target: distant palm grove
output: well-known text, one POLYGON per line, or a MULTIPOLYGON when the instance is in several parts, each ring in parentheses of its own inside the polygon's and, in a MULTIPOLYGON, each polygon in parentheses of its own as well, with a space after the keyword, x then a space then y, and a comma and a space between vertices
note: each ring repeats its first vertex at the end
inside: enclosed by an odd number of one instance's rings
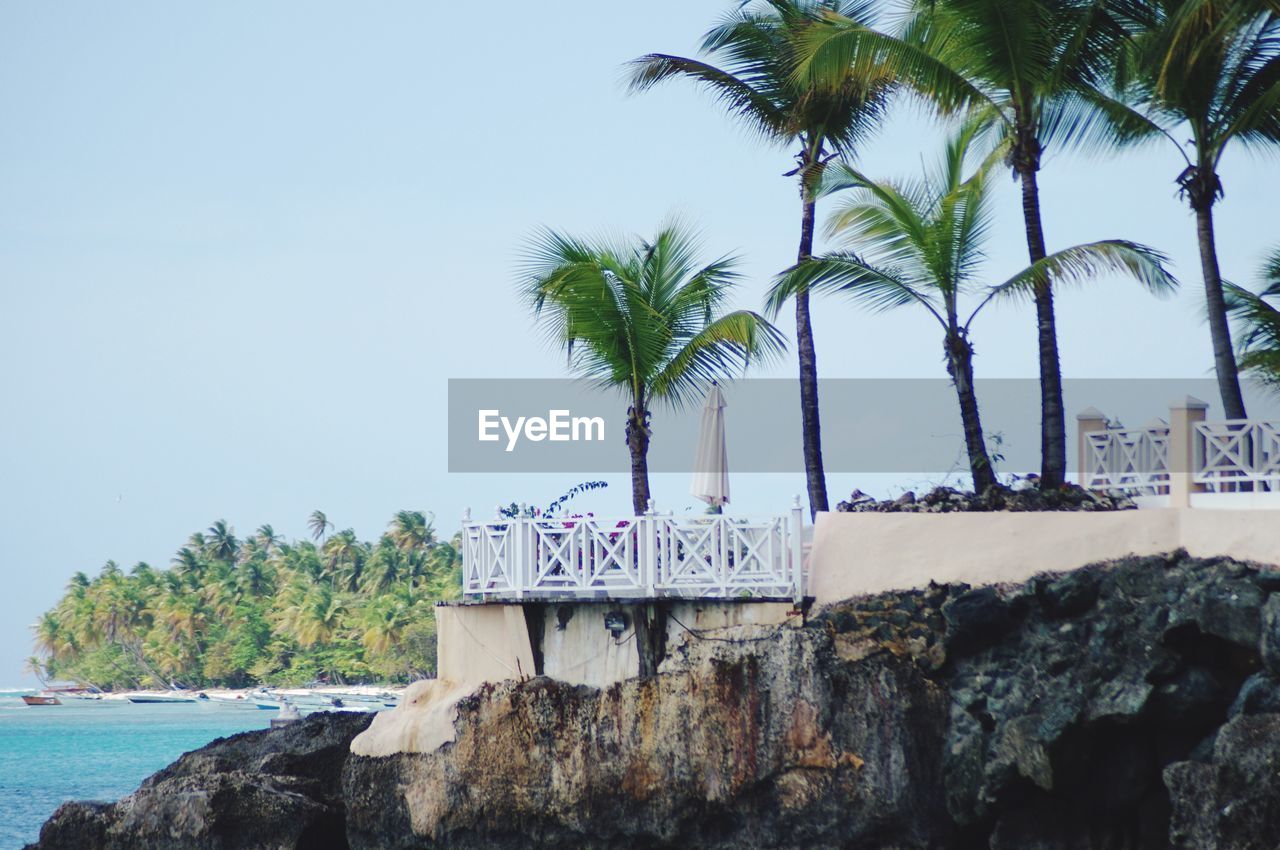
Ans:
POLYGON ((242 539, 223 520, 192 536, 163 571, 141 562, 127 571, 109 561, 94 578, 77 571, 62 598, 35 626, 38 655, 30 663, 41 677, 84 682, 106 688, 301 685, 313 682, 403 682, 433 674, 435 662, 434 603, 457 596, 461 580, 456 544, 439 540, 427 514, 400 510, 377 542, 360 541, 351 529, 336 531, 324 514, 316 510, 309 519, 312 540, 284 541, 268 524, 242 539))

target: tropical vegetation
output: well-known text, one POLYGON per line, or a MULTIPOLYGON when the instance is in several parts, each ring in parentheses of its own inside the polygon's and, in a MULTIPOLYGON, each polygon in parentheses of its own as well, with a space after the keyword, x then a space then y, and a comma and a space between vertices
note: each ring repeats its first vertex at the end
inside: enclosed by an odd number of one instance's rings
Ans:
POLYGON ((1226 304, 1230 313, 1237 319, 1239 342, 1239 367, 1276 392, 1280 394, 1280 248, 1276 248, 1264 262, 1261 272, 1263 288, 1259 294, 1241 287, 1226 283, 1226 304))
POLYGON ((321 511, 314 512, 309 523, 314 539, 287 541, 268 524, 241 538, 223 519, 190 536, 165 570, 140 562, 127 571, 109 560, 95 576, 75 572, 61 600, 35 624, 35 671, 44 678, 85 682, 106 688, 301 685, 317 680, 341 683, 362 681, 401 682, 432 675, 435 668, 435 603, 457 597, 461 588, 459 542, 439 540, 430 516, 419 511, 400 510, 376 541, 361 541, 352 529, 336 531, 321 511))
POLYGON ((647 511, 650 494, 647 457, 651 438, 651 414, 656 402, 678 407, 702 395, 713 380, 732 378, 754 359, 767 358, 783 350, 783 336, 759 314, 747 310, 723 311, 737 278, 734 257, 723 257, 703 266, 697 263, 698 240, 688 228, 676 221, 661 227, 652 241, 587 240, 547 230, 534 241, 526 255, 523 292, 554 344, 566 348, 572 370, 601 386, 623 390, 629 401, 625 434, 631 460, 633 508, 638 514, 647 511))
POLYGON ((853 196, 832 216, 830 234, 851 249, 813 258, 782 275, 770 292, 771 311, 797 292, 829 290, 844 293, 878 311, 912 304, 925 310, 942 328, 944 362, 957 395, 972 479, 978 494, 998 484, 984 434, 974 382, 972 328, 975 318, 995 299, 1037 295, 1039 282, 1047 278, 1062 283, 1086 279, 1102 271, 1129 274, 1154 292, 1169 292, 1175 284, 1158 253, 1141 245, 1115 240, 1078 245, 1050 254, 1003 282, 974 291, 992 218, 990 175, 996 163, 991 155, 966 174, 977 126, 971 124, 951 139, 937 168, 922 179, 880 183, 847 166, 840 167, 826 184, 827 193, 849 190, 853 196), (959 301, 967 294, 978 300, 962 321, 959 301))
MULTIPOLYGON (((711 91, 737 119, 770 143, 794 147, 796 167, 785 175, 796 177, 801 202, 800 231, 797 262, 804 262, 813 252, 817 191, 828 162, 838 156, 850 161, 858 145, 881 123, 891 86, 889 78, 880 67, 840 68, 819 86, 793 74, 806 33, 830 15, 857 22, 869 15, 873 5, 861 0, 771 0, 743 3, 703 37, 702 50, 710 62, 655 52, 632 62, 632 88, 643 91, 668 78, 684 77, 711 91)), ((803 457, 811 512, 828 510, 828 501, 822 452, 816 358, 808 293, 802 289, 794 293, 801 408, 803 457)))
POLYGON ((1225 192, 1218 170, 1229 145, 1264 149, 1280 144, 1280 6, 1258 2, 1206 2, 1202 0, 1149 0, 1139 7, 1140 27, 1120 59, 1117 83, 1127 99, 1152 120, 1149 135, 1157 132, 1172 141, 1186 163, 1176 182, 1194 214, 1215 368, 1226 418, 1241 419, 1247 417, 1228 320, 1228 307, 1217 253, 1213 211, 1225 192), (1190 133, 1189 152, 1176 142, 1175 133, 1190 133))
MULTIPOLYGON (((818 84, 832 85, 851 67, 882 67, 944 112, 965 108, 970 119, 986 124, 1006 148, 1006 160, 1021 189, 1020 203, 1030 264, 1037 264, 1048 255, 1038 179, 1046 150, 1052 146, 1075 147, 1104 140, 1117 142, 1137 119, 1104 93, 1113 87, 1112 68, 1128 35, 1128 21, 1120 14, 1120 4, 1087 0, 919 0, 911 5, 898 34, 877 33, 859 21, 832 16, 828 26, 810 33, 798 73, 818 84)), ((1067 447, 1053 277, 1041 276, 1034 289, 1041 397, 1042 486, 1053 487, 1065 482, 1067 447)))

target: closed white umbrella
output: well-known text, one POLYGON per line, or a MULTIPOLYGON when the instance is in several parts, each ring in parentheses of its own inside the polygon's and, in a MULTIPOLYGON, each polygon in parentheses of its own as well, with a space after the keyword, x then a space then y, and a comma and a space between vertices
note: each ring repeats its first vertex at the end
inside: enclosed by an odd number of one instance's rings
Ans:
POLYGON ((728 503, 730 493, 728 475, 727 448, 725 436, 724 411, 726 404, 718 385, 713 383, 707 395, 702 411, 699 439, 694 464, 690 494, 716 508, 728 503))

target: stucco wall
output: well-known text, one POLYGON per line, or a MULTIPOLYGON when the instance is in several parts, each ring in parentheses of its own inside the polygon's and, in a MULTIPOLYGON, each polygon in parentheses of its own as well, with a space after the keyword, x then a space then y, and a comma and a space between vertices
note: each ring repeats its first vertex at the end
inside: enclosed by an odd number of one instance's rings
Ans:
POLYGON ((435 609, 437 624, 437 677, 460 685, 477 684, 534 675, 535 665, 523 612, 519 605, 485 605, 481 606, 440 606, 435 609))
POLYGON ((1074 569, 1092 562, 1135 554, 1155 554, 1184 547, 1197 556, 1228 555, 1247 560, 1280 563, 1280 515, 1268 511, 1228 510, 1162 509, 1112 512, 972 513, 925 514, 819 513, 810 560, 808 592, 820 606, 854 596, 927 585, 930 581, 978 584, 1022 581, 1039 572, 1074 569))
MULTIPOLYGON (((638 675, 639 659, 633 631, 637 605, 620 602, 567 602, 535 606, 543 618, 541 645, 544 675, 568 682, 603 687, 638 675), (628 617, 628 628, 617 640, 605 629, 604 618, 609 611, 621 611, 628 617)), ((521 604, 453 605, 437 609, 438 639, 438 676, 459 683, 476 683, 534 675, 534 651, 521 604)), ((776 624, 787 620, 793 605, 783 602, 693 600, 668 602, 670 614, 667 624, 667 645, 670 652, 692 638, 687 630, 697 631, 740 625, 776 624)))

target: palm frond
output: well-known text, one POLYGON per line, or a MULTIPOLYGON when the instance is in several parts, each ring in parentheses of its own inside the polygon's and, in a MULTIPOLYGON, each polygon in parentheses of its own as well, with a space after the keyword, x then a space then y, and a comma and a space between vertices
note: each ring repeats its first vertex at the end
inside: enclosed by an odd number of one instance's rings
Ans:
MULTIPOLYGON (((1267 302, 1266 297, 1280 297, 1280 285, 1273 283, 1259 295, 1231 283, 1223 283, 1229 313, 1235 321, 1237 328, 1239 366, 1266 385, 1280 392, 1280 309, 1267 302)), ((1271 259, 1280 260, 1280 256, 1271 259)))
POLYGON ((1055 286, 1082 283, 1104 274, 1120 274, 1130 277, 1154 294, 1164 296, 1176 291, 1177 279, 1165 268, 1166 256, 1152 248, 1124 240, 1104 240, 1074 246, 1051 254, 1019 272, 1004 282, 991 288, 975 313, 992 300, 1007 298, 1029 298, 1044 280, 1055 286))
POLYGON ((733 115, 764 138, 775 141, 785 140, 789 122, 787 113, 776 101, 740 77, 702 61, 672 55, 655 53, 639 58, 631 63, 630 89, 635 92, 645 91, 660 83, 675 77, 685 77, 701 84, 733 115))
POLYGON ((797 38, 794 75, 803 86, 837 87, 851 74, 858 77, 881 76, 908 87, 945 113, 959 112, 990 102, 990 95, 922 46, 878 31, 858 21, 828 12, 819 24, 806 29, 797 38))
POLYGON ((945 328, 946 324, 929 294, 895 269, 879 267, 871 264, 852 252, 839 252, 816 257, 796 265, 777 276, 766 297, 766 314, 777 315, 786 302, 798 292, 833 292, 848 295, 874 312, 881 312, 916 302, 927 308, 945 328))
POLYGON ((751 311, 740 310, 729 313, 712 321, 687 340, 652 380, 651 395, 677 408, 702 396, 712 381, 732 379, 745 370, 753 360, 766 362, 785 351, 785 337, 763 317, 751 311))

